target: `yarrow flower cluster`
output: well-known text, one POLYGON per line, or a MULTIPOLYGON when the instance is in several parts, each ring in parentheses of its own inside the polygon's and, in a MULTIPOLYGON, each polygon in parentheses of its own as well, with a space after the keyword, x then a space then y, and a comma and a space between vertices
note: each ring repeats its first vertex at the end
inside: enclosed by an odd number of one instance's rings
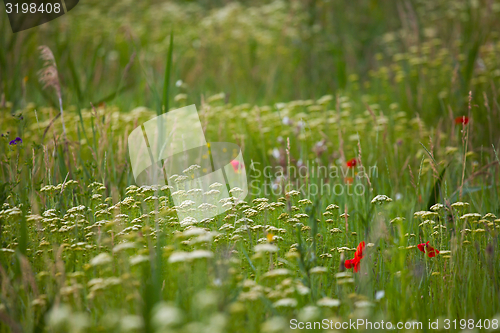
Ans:
POLYGON ((392 202, 392 199, 385 195, 378 195, 372 199, 371 203, 373 204, 377 204, 381 205, 383 203, 388 202, 392 202))

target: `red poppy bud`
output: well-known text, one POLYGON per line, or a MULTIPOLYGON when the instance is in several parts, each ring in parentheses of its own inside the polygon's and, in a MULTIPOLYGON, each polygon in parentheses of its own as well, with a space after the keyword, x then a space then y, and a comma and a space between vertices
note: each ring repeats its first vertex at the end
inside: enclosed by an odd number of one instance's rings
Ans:
POLYGON ((460 116, 455 118, 455 124, 458 125, 467 125, 469 121, 469 118, 465 116, 460 116))
POLYGON ((348 161, 347 161, 346 165, 347 163, 347 167, 352 168, 356 166, 357 164, 357 160, 358 159, 354 158, 352 159, 348 161))

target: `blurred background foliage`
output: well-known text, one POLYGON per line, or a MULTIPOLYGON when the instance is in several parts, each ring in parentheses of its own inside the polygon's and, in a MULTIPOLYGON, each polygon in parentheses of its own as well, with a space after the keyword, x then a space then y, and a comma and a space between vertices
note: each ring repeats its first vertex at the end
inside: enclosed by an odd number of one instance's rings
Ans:
MULTIPOLYGON (((297 294, 297 310, 325 295, 342 299, 342 317, 347 318, 357 301, 374 300, 375 290, 386 292, 379 309, 393 320, 444 318, 493 318, 499 308, 498 230, 499 196, 500 56, 500 0, 303 1, 135 1, 84 0, 67 15, 47 24, 14 35, 5 15, 0 13, 0 189, 2 246, 0 260, 10 267, 1 284, 4 289, 13 281, 0 306, 0 311, 9 310, 12 326, 24 331, 43 331, 44 321, 62 323, 59 332, 82 331, 78 325, 87 318, 86 307, 95 308, 89 327, 129 326, 130 331, 149 330, 155 305, 179 318, 178 313, 158 301, 173 301, 186 314, 185 332, 218 332, 205 322, 227 318, 208 311, 200 322, 197 295, 210 284, 221 291, 217 311, 228 311, 231 331, 256 331, 270 313, 291 317, 295 310, 278 310, 261 296, 263 288, 251 281, 275 265, 267 256, 248 257, 255 241, 267 243, 262 224, 279 225, 284 241, 280 256, 290 247, 291 258, 306 258, 311 265, 321 259, 329 272, 337 272, 344 240, 350 251, 372 231, 376 239, 390 229, 377 251, 377 275, 360 275, 360 288, 354 289, 350 275, 347 290, 324 269, 310 280, 311 301, 297 294), (233 213, 209 222, 225 235, 208 248, 224 258, 222 276, 203 262, 197 268, 162 266, 162 255, 155 256, 154 248, 163 248, 166 260, 174 250, 192 248, 176 231, 179 226, 172 215, 158 223, 151 202, 159 199, 169 213, 167 195, 154 199, 152 189, 136 189, 127 154, 127 135, 133 128, 156 116, 161 104, 175 108, 196 103, 207 141, 236 142, 242 149, 254 207, 263 213, 248 211, 258 227, 246 243, 236 248, 242 229, 227 228, 228 223, 241 223, 233 213), (67 136, 63 133, 56 94, 39 83, 38 74, 43 66, 38 47, 45 44, 53 51, 59 74, 67 136), (291 182, 301 191, 309 185, 341 185, 344 193, 299 193, 310 200, 269 213, 266 202, 286 194, 280 189, 291 182), (437 264, 423 260, 415 245, 432 237, 444 256, 437 264), (439 201, 447 205, 463 199, 456 210, 441 211, 437 225, 424 219, 421 211, 439 201), (255 162, 259 171, 264 167, 295 167, 307 170, 307 175, 257 175, 250 166, 255 162), (171 90, 163 88, 172 33, 174 38, 171 90), (42 295, 26 287, 34 277, 18 252, 34 259, 33 267, 42 295), (361 161, 365 167, 375 166, 378 174, 364 178, 346 163, 361 161), (347 174, 335 177, 311 172, 325 166, 341 167, 347 174), (381 209, 370 203, 374 194, 386 194, 394 200, 381 209), (469 205, 471 212, 490 213, 467 229, 469 205), (311 253, 292 254, 303 234, 311 253), (115 246, 121 239, 137 243, 137 251, 115 246), (73 309, 53 306, 59 292, 73 309), (265 302, 240 304, 235 298, 261 298, 265 302), (358 184, 367 189, 360 196, 346 193, 358 184), (326 212, 330 203, 336 203, 339 213, 326 212), (109 221, 125 201, 123 213, 109 221), (285 222, 278 218, 301 212, 285 222), (160 102, 163 90, 170 102, 160 102), (160 227, 170 228, 163 239, 160 227), (262 260, 257 272, 252 261, 262 260), (70 302, 80 291, 81 298, 70 302)), ((311 272, 303 260, 301 266, 289 265, 290 270, 305 277, 311 272)), ((269 292, 284 290, 291 286, 288 280, 269 292)))
MULTIPOLYGON (((141 105, 153 107, 155 100, 153 90, 161 91, 171 29, 175 34, 174 63, 172 79, 177 84, 170 99, 179 93, 187 93, 188 103, 200 103, 202 97, 225 91, 227 102, 236 103, 268 104, 299 99, 318 98, 328 93, 347 92, 352 96, 374 95, 383 108, 394 102, 413 114, 417 113, 428 122, 435 121, 437 116, 446 116, 467 106, 469 89, 478 105, 484 105, 482 90, 493 101, 498 102, 500 70, 498 64, 500 2, 491 0, 383 1, 339 1, 317 0, 291 1, 109 1, 85 0, 68 14, 50 23, 15 34, 11 33, 6 14, 0 16, 0 91, 6 100, 12 102, 12 111, 24 107, 27 101, 56 106, 56 98, 41 90, 36 74, 42 65, 35 47, 46 43, 55 54, 62 83, 64 104, 80 108, 101 102, 114 103, 124 112, 141 105)), ((485 112, 478 112, 479 121, 487 121, 485 112)))

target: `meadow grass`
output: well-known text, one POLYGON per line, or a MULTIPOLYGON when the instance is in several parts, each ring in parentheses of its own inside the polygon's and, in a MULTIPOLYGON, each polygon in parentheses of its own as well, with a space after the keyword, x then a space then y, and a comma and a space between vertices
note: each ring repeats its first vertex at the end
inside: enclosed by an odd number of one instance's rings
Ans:
POLYGON ((67 17, 26 33, 11 35, 2 28, 0 57, 2 80, 0 159, 0 282, 0 332, 291 332, 289 320, 340 322, 359 319, 396 322, 419 321, 424 327, 405 331, 430 331, 428 322, 439 320, 441 331, 493 331, 500 318, 498 146, 500 67, 498 61, 500 44, 495 13, 500 12, 499 2, 462 1, 410 2, 402 4, 344 3, 321 1, 226 4, 192 3, 137 3, 134 12, 121 2, 108 7, 108 16, 95 12, 103 6, 88 0, 69 22, 67 17), (127 135, 135 128, 158 114, 196 102, 207 142, 236 142, 242 149, 249 189, 245 202, 222 198, 218 183, 203 195, 207 203, 226 202, 229 211, 210 219, 177 219, 176 209, 192 209, 194 215, 210 206, 189 207, 189 193, 171 193, 171 186, 136 186, 128 157, 127 135), (60 80, 63 118, 57 96, 38 81, 37 47, 59 28, 56 39, 50 41, 60 80), (344 261, 355 258, 356 247, 364 240, 366 246, 358 273, 345 268, 344 261), (174 207, 174 196, 185 198, 186 207, 174 207), (421 246, 427 242, 440 253, 430 257, 431 248, 421 246), (175 30, 161 23, 167 16, 175 30), (242 52, 242 41, 248 42, 248 52, 242 52), (447 328, 444 319, 457 321, 447 328))

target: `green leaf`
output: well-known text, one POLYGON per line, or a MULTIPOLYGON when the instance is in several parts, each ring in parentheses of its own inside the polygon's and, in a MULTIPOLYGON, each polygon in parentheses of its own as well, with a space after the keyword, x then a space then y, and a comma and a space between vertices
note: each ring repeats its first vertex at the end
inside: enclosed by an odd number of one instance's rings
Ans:
POLYGON ((171 70, 172 66, 172 61, 174 42, 174 38, 173 31, 172 29, 170 36, 170 42, 167 57, 167 62, 165 70, 164 82, 163 89, 162 104, 159 111, 158 109, 158 114, 161 114, 165 112, 168 112, 169 106, 170 83, 171 70))
POLYGON ((444 174, 449 165, 448 163, 440 173, 438 178, 434 184, 430 194, 427 206, 427 208, 429 208, 435 204, 437 203, 441 190, 441 186, 444 176, 444 174))
POLYGON ((0 185, 0 204, 4 205, 2 204, 5 202, 10 191, 9 186, 8 188, 9 184, 8 182, 1 182, 0 185))

